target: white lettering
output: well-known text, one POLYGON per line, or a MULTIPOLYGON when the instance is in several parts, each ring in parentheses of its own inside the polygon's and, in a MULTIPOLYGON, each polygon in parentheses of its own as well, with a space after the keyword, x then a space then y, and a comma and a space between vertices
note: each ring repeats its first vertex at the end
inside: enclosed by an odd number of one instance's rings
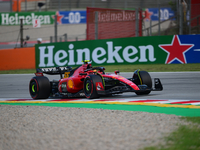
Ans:
MULTIPOLYGON (((7 13, 1 13, 1 25, 16 25, 20 24, 20 19, 23 19, 23 24, 27 24, 28 25, 32 24, 32 20, 37 19, 39 19, 42 25, 43 24, 48 24, 52 23, 50 21, 50 16, 48 15, 40 15, 38 16, 33 13, 31 13, 31 15, 22 16, 24 15, 18 16, 18 13, 15 13, 11 15, 13 16, 8 16, 11 14, 7 13)), ((79 18, 77 16, 76 20, 77 18, 77 22, 79 18)))
POLYGON ((14 25, 15 24, 14 20, 15 22, 15 17, 13 16, 12 15, 9 19, 9 24, 14 25))
POLYGON ((68 65, 75 65, 74 58, 74 49, 73 51, 74 46, 75 45, 71 44, 69 45, 69 49, 70 49, 72 50, 68 50, 69 54, 69 61, 68 65))
POLYGON ((74 23, 74 14, 75 13, 71 12, 69 14, 69 23, 74 23))
POLYGON ((44 18, 44 24, 50 24, 50 17, 47 15, 45 15, 44 18))
POLYGON ((25 24, 25 17, 23 16, 19 16, 19 20, 23 19, 23 24, 25 24))
POLYGON ((31 12, 31 16, 32 20, 36 19, 33 12, 32 14, 31 12))
POLYGON ((15 13, 15 23, 16 25, 19 24, 18 17, 18 13, 15 13))
POLYGON ((76 12, 75 15, 75 23, 80 23, 81 19, 81 16, 79 12, 76 12))
POLYGON ((6 24, 6 25, 10 24, 8 22, 9 18, 9 14, 6 14, 2 13, 1 15, 2 21, 1 19, 2 25, 6 24))
POLYGON ((80 65, 81 65, 83 60, 89 60, 90 60, 90 50, 87 48, 83 48, 85 49, 78 49, 76 50, 78 54, 76 55, 78 55, 77 58, 77 63, 75 64, 80 65), (85 59, 84 59, 83 54, 84 52, 85 54, 85 59))
POLYGON ((54 66, 53 61, 53 50, 54 46, 47 46, 48 50, 48 52, 46 55, 45 52, 46 46, 41 46, 40 48, 39 46, 40 54, 40 62, 39 67, 45 67, 49 66, 47 67, 54 66), (48 58, 48 61, 47 65, 45 65, 45 58, 48 58))
POLYGON ((138 53, 138 50, 133 46, 128 46, 124 48, 123 52, 123 56, 126 61, 132 63, 138 60, 138 57, 133 58, 131 59, 130 57, 138 53), (129 51, 129 50, 131 50, 130 54, 129 51))
POLYGON ((63 62, 60 61, 64 59, 67 57, 67 53, 63 50, 58 50, 60 51, 57 51, 54 57, 55 62, 58 66, 62 66, 66 65, 68 61, 67 60, 63 62))
POLYGON ((153 62, 154 60, 155 62, 156 58, 154 58, 154 47, 152 45, 148 45, 146 46, 139 46, 140 50, 140 57, 139 62, 147 62, 148 60, 146 58, 146 51, 148 48, 149 52, 149 61, 153 62))
POLYGON ((105 62, 106 60, 106 58, 104 58, 101 60, 98 59, 106 54, 105 48, 104 50, 102 47, 98 47, 94 49, 92 53, 92 57, 95 63, 100 64, 105 62), (99 51, 102 53, 98 54, 98 52, 99 51))
POLYGON ((32 23, 31 20, 31 16, 26 16, 26 24, 31 24, 32 23))
POLYGON ((112 58, 116 57, 114 58, 118 61, 116 62, 123 62, 123 61, 119 55, 119 52, 118 54, 119 50, 123 47, 119 46, 116 46, 114 52, 113 49, 113 42, 106 42, 108 46, 108 58, 107 63, 113 63, 116 61, 112 58))
POLYGON ((69 61, 68 65, 75 65, 74 58, 74 50, 68 50, 69 54, 69 61))
POLYGON ((81 65, 83 60, 92 60, 94 63, 99 64, 106 63, 110 64, 128 62, 128 63, 141 62, 154 62, 156 59, 154 55, 154 47, 151 45, 141 46, 137 46, 139 47, 138 49, 132 45, 129 45, 124 48, 121 47, 123 46, 114 46, 114 45, 113 41, 108 41, 106 42, 107 46, 107 50, 102 47, 97 47, 90 51, 91 50, 89 48, 77 49, 76 50, 74 44, 69 44, 68 46, 68 50, 63 49, 54 51, 56 52, 54 55, 53 51, 55 47, 56 46, 39 46, 39 51, 40 55, 39 62, 39 67, 52 67, 56 65, 56 66, 75 65, 81 65))
POLYGON ((43 24, 43 16, 41 15, 37 17, 39 18, 37 19, 39 19, 41 24, 43 24))

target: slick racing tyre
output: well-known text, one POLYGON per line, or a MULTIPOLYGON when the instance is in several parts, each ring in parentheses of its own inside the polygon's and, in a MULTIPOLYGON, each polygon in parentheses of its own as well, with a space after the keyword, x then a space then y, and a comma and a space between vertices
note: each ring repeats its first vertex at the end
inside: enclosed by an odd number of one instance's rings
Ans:
POLYGON ((50 83, 48 78, 43 76, 35 76, 37 77, 33 77, 30 81, 29 86, 29 92, 32 98, 35 99, 47 99, 50 95, 50 83))
MULTIPOLYGON (((148 72, 144 71, 139 71, 139 78, 140 78, 142 83, 140 84, 145 84, 146 85, 150 88, 152 88, 152 80, 148 72)), ((152 91, 147 91, 143 92, 136 92, 137 95, 146 95, 150 93, 152 91)))
POLYGON ((96 82, 101 82, 102 84, 102 80, 100 76, 96 75, 90 75, 86 77, 84 81, 84 86, 83 88, 86 98, 94 99, 92 98, 98 98, 99 96, 96 89, 97 88, 96 86, 96 82))

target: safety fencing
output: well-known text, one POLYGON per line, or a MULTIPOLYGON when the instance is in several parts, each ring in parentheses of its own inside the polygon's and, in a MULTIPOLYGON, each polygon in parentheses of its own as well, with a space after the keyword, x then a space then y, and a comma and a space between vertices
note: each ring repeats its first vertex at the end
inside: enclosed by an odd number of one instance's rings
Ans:
MULTIPOLYGON (((37 12, 28 12, 31 10, 23 10, 20 12, 0 13, 1 22, 0 39, 0 46, 5 43, 7 44, 14 43, 12 47, 20 47, 19 41, 21 40, 29 46, 33 46, 33 40, 36 43, 37 38, 42 38, 44 42, 58 42, 97 39, 130 37, 139 36, 171 35, 178 34, 180 35, 185 34, 200 34, 200 8, 199 10, 200 2, 193 0, 190 1, 186 0, 184 1, 188 3, 178 3, 178 1, 172 1, 170 5, 167 1, 152 1, 151 5, 149 1, 136 1, 134 2, 129 0, 121 2, 116 0, 114 5, 110 0, 105 1, 87 0, 83 5, 83 1, 61 1, 45 0, 41 1, 35 0, 22 0, 20 2, 27 5, 30 4, 46 3, 41 8, 45 7, 50 8, 50 4, 54 4, 55 9, 45 9, 45 11, 37 12), (64 3, 71 4, 72 8, 79 8, 83 6, 93 6, 99 8, 90 13, 85 10, 67 11, 59 8, 56 4, 60 4, 64 7, 67 8, 64 3), (134 12, 131 18, 136 17, 128 26, 125 18, 129 18, 126 12, 134 12), (40 21, 41 25, 40 27, 34 28, 32 24, 33 18, 40 21), (111 14, 110 8, 117 8, 117 6, 121 6, 120 12, 118 12, 111 14), (24 27, 20 28, 19 22, 20 18, 23 18, 24 27), (109 17, 116 19, 108 22, 107 21, 109 17), (103 7, 106 12, 103 13, 99 7, 103 7), (92 17, 87 20, 87 14, 92 17), (27 36, 29 37, 29 41, 25 41, 27 36), (98 13, 95 18, 94 11, 98 13), (23 37, 20 37, 23 29, 23 37), (93 23, 90 22, 91 18, 93 19, 93 23), (44 14, 49 14, 49 18, 44 14), (56 22, 55 24, 55 18, 57 15, 56 22), (122 7, 126 5, 129 7, 122 7), (120 25, 113 25, 114 23, 120 25), (105 33, 108 35, 104 37, 105 33), (137 13, 138 11, 138 15, 134 15, 137 13), (50 23, 46 23, 49 21, 50 19, 50 23), (61 11, 54 11, 59 10, 61 11)), ((15 2, 19 2, 20 0, 16 0, 15 2)), ((36 11, 39 11, 38 7, 36 11)))
MULTIPOLYGON (((54 10, 57 11, 70 11, 76 9, 82 9, 88 7, 108 8, 120 9, 124 9, 143 8, 147 8, 164 7, 168 7, 170 6, 169 1, 163 0, 156 0, 158 1, 152 0, 122 0, 124 1, 118 0, 113 0, 115 1, 107 0, 60 0, 6 0, 9 4, 11 8, 9 9, 12 11, 18 11, 16 12, 25 11, 41 11, 39 10, 46 11, 54 10)), ((176 2, 176 0, 171 0, 172 2, 176 2)))
POLYGON ((85 40, 86 38, 86 11, 59 12, 54 11, 52 12, 24 12, 0 13, 0 29, 1 27, 0 34, 0 44, 12 44, 14 49, 14 47, 20 47, 19 43, 21 39, 28 44, 23 46, 24 47, 33 43, 34 40, 36 44, 37 38, 42 38, 43 42, 50 42, 51 37, 53 37, 52 42, 55 42, 55 36, 57 37, 57 41, 66 41, 81 40, 85 40), (25 36, 29 36, 29 40, 27 42, 25 36), (22 19, 23 19, 23 23, 21 26, 20 21, 22 19), (55 24, 55 15, 57 18, 56 17, 57 22, 55 24), (23 34, 23 37, 20 36, 23 34), (84 19, 80 18, 84 17, 84 19), (54 26, 57 25, 57 27, 54 26), (78 16, 78 21, 77 19, 78 16), (35 25, 34 23, 35 20, 35 25))
POLYGON ((87 7, 87 40, 98 39, 120 38, 123 37, 134 37, 139 35, 142 36, 142 10, 138 11, 134 10, 130 11, 131 10, 121 10, 113 9, 93 8, 87 7))

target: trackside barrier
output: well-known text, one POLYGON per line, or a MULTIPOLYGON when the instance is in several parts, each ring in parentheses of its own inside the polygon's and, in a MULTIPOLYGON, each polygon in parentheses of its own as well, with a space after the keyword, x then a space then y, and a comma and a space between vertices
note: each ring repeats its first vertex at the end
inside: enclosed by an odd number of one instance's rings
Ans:
POLYGON ((20 19, 23 19, 23 25, 32 25, 35 18, 36 19, 40 20, 41 25, 47 25, 54 24, 54 18, 52 16, 56 15, 56 12, 54 11, 51 11, 47 12, 9 12, 11 13, 7 12, 0 12, 0 25, 8 26, 13 25, 11 26, 15 25, 19 25, 20 23, 20 19))
POLYGON ((35 69, 35 47, 31 47, 27 48, 22 48, 10 49, 6 49, 0 50, 0 69, 1 71, 5 70, 9 70, 26 69, 35 69))
POLYGON ((82 41, 68 42, 48 43, 36 45, 36 67, 38 68, 44 67, 67 66, 77 66, 82 64, 82 60, 92 60, 93 65, 104 65, 137 64, 172 64, 177 63, 181 64, 194 63, 200 63, 200 35, 172 35, 170 36, 158 36, 140 37, 120 38, 112 39, 92 40, 82 41))
POLYGON ((93 65, 104 65, 137 64, 172 64, 177 63, 181 64, 194 63, 200 63, 200 35, 175 35, 171 36, 164 36, 144 37, 122 38, 114 39, 92 40, 84 41, 66 42, 46 43, 40 44, 36 44, 35 47, 26 48, 8 49, 0 50, 0 70, 32 69, 45 67, 66 66, 77 66, 82 64, 82 60, 92 60, 93 65))

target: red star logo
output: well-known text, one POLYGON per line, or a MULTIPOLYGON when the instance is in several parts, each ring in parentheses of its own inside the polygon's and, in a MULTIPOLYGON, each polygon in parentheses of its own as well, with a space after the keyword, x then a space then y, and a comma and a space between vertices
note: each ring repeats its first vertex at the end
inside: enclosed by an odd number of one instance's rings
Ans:
MULTIPOLYGON (((62 23, 61 19, 65 16, 64 15, 60 15, 58 11, 56 12, 57 18, 57 22, 58 24, 62 24, 62 23)), ((52 15, 52 18, 55 19, 55 17, 56 16, 52 15)))
POLYGON ((149 12, 149 9, 146 9, 145 12, 145 18, 143 19, 150 20, 151 20, 151 16, 153 13, 154 12, 149 12))
POLYGON ((186 61, 185 54, 188 50, 194 46, 194 44, 181 44, 178 36, 176 34, 173 38, 173 39, 171 44, 167 44, 159 45, 160 48, 164 50, 164 51, 168 53, 168 54, 165 64, 169 64, 173 62, 174 60, 178 60, 181 63, 185 63, 183 64, 187 63, 186 61))

